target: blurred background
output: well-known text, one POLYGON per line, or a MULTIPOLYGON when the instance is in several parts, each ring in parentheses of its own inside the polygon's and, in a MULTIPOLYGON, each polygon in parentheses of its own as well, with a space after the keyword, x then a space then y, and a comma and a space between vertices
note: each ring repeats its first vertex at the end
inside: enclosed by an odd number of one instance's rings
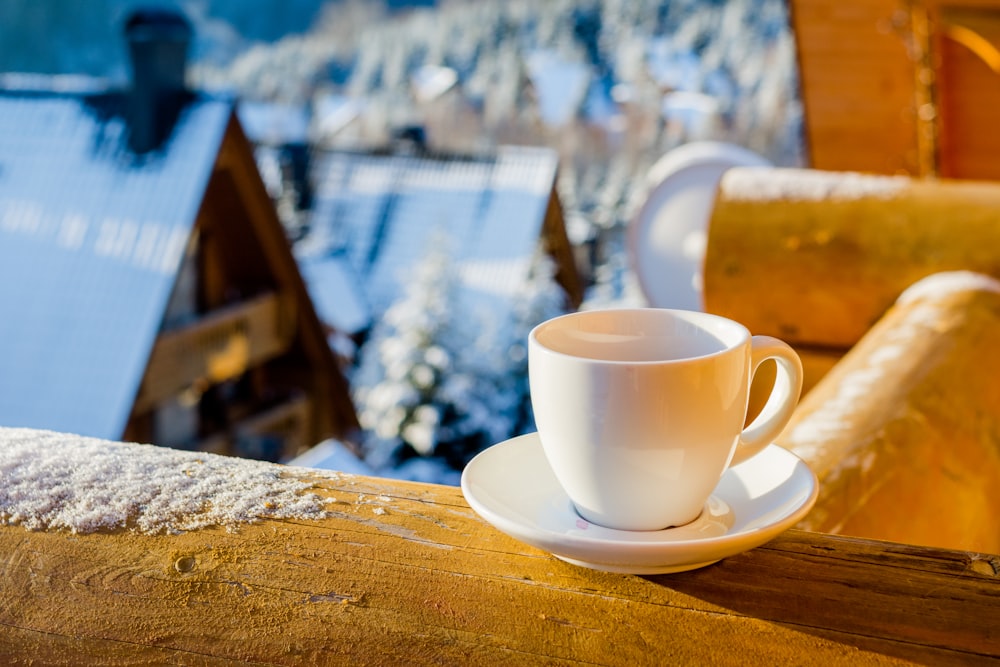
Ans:
POLYGON ((8 255, 0 280, 0 425, 42 428, 428 481, 456 483, 463 464, 480 449, 532 428, 523 342, 532 325, 567 310, 648 304, 636 274, 628 235, 657 181, 656 164, 680 146, 710 142, 746 150, 738 159, 782 166, 804 166, 803 116, 789 8, 784 0, 608 0, 381 2, 370 0, 199 0, 164 2, 121 0, 4 0, 0 12, 0 253, 8 255), (132 43, 150 41, 150 25, 181 45, 178 108, 147 147, 136 146, 135 92, 158 71, 137 65, 124 34, 133 27, 132 43), (244 135, 252 152, 253 176, 245 176, 237 144, 244 135), (163 259, 146 287, 147 255, 163 259), (86 326, 104 357, 84 346, 86 326), (273 234, 271 219, 281 223, 282 241, 273 234), (330 349, 316 351, 317 330, 330 349), (119 132, 129 149, 113 148, 119 132), (231 107, 240 129, 225 121, 231 107))

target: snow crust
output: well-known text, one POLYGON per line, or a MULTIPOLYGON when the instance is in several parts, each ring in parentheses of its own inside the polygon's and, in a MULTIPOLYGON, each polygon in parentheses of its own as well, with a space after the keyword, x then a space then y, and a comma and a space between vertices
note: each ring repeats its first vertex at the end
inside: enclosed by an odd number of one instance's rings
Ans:
POLYGON ((720 193, 724 198, 734 201, 846 201, 870 198, 888 199, 898 196, 910 186, 911 179, 901 176, 878 176, 849 172, 840 173, 793 169, 740 168, 730 170, 720 183, 720 193))
POLYGON ((906 304, 925 299, 942 298, 954 293, 972 291, 983 291, 1000 293, 1000 281, 988 275, 970 271, 952 271, 931 275, 916 282, 904 291, 897 300, 897 304, 906 304))
POLYGON ((0 525, 20 525, 32 530, 67 530, 77 534, 126 528, 145 533, 172 533, 211 526, 231 528, 265 518, 288 519, 318 519, 325 516, 325 500, 308 491, 311 483, 288 475, 288 470, 270 463, 197 452, 180 451, 151 445, 129 444, 39 430, 16 428, 0 428, 0 525))

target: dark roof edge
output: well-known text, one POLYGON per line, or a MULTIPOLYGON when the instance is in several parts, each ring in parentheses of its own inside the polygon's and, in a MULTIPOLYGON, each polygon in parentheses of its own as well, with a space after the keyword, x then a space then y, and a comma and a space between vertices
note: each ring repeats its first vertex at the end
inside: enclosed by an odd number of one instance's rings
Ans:
POLYGON ((431 149, 420 151, 401 150, 393 144, 389 144, 363 148, 354 147, 348 148, 340 148, 316 145, 310 148, 317 154, 326 155, 341 155, 357 157, 384 157, 405 158, 441 162, 474 162, 489 163, 494 162, 504 151, 509 149, 545 152, 556 152, 551 147, 539 145, 526 145, 502 144, 475 152, 453 152, 431 149))

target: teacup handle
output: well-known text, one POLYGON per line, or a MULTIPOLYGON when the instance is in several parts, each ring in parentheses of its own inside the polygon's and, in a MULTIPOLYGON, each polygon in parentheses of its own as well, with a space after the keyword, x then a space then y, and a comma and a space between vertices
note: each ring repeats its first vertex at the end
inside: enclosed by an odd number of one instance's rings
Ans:
POLYGON ((803 380, 803 372, 800 358, 790 346, 781 340, 767 336, 753 336, 751 347, 751 374, 750 385, 761 363, 768 359, 774 359, 777 364, 777 372, 772 390, 760 414, 743 430, 730 465, 735 465, 751 457, 773 442, 780 434, 792 416, 800 396, 803 380))

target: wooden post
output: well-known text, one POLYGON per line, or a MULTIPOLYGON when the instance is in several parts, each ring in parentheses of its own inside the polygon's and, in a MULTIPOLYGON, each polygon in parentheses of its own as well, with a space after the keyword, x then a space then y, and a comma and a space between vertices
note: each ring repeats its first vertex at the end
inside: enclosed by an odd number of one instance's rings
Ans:
POLYGON ((1000 552, 1000 353, 1000 281, 976 273, 954 272, 930 276, 907 289, 886 316, 833 368, 803 401, 779 442, 808 462, 820 479, 820 498, 801 526, 812 530, 932 546, 1000 552))
POLYGON ((710 222, 705 263, 704 294, 706 309, 743 322, 755 333, 775 335, 791 343, 845 350, 858 341, 907 287, 925 276, 944 271, 969 270, 1000 277, 1000 183, 926 180, 792 169, 732 168, 722 177, 710 222))

